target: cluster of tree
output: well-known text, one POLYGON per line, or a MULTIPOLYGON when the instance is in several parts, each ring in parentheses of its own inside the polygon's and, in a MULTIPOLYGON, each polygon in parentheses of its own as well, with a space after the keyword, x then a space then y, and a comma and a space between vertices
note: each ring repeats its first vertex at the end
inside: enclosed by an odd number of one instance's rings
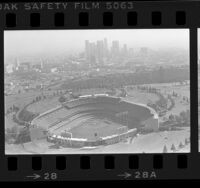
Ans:
POLYGON ((25 108, 21 110, 18 115, 18 119, 21 121, 25 122, 29 122, 33 120, 36 116, 39 116, 37 115, 39 114, 35 113, 29 111, 25 108))
POLYGON ((122 84, 123 86, 128 85, 139 85, 143 84, 162 83, 177 82, 189 79, 189 72, 188 68, 182 69, 174 67, 172 68, 162 68, 158 70, 149 71, 145 71, 137 73, 116 73, 104 75, 93 77, 86 79, 72 80, 67 82, 61 86, 62 88, 69 89, 87 89, 96 87, 101 88, 119 88, 122 84))
POLYGON ((78 99, 79 98, 81 94, 70 93, 70 98, 74 99, 78 99))
POLYGON ((139 90, 140 90, 150 93, 158 93, 159 91, 159 89, 149 86, 142 86, 138 85, 137 88, 139 90))
POLYGON ((66 101, 66 97, 63 95, 61 96, 60 96, 58 100, 60 103, 64 103, 66 101))
POLYGON ((31 141, 30 134, 30 132, 28 128, 26 127, 22 129, 21 129, 18 135, 15 143, 17 144, 29 142, 31 141))
POLYGON ((187 111, 181 111, 179 115, 171 115, 173 114, 169 115, 169 121, 172 122, 173 122, 179 125, 189 125, 190 123, 190 110, 185 110, 187 111))
POLYGON ((166 98, 160 93, 159 89, 149 86, 137 86, 138 89, 145 91, 149 93, 153 93, 157 95, 159 97, 159 101, 158 99, 154 104, 150 103, 146 104, 149 106, 153 108, 157 111, 159 111, 161 109, 166 109, 167 107, 167 102, 168 102, 166 98))
POLYGON ((16 140, 18 136, 18 131, 19 133, 18 128, 17 126, 14 126, 10 128, 6 128, 5 135, 5 142, 8 143, 15 143, 16 140))
MULTIPOLYGON (((186 102, 189 102, 189 98, 185 96, 183 96, 182 100, 186 102)), ((172 95, 173 97, 177 97, 178 95, 179 94, 173 91, 172 95)))
POLYGON ((178 95, 179 94, 173 91, 172 94, 173 97, 177 97, 178 95))
POLYGON ((15 113, 19 111, 19 107, 18 107, 14 105, 12 106, 11 107, 7 109, 6 114, 9 114, 15 112, 15 113))
POLYGON ((172 104, 168 107, 168 111, 169 111, 175 106, 175 102, 171 95, 168 95, 168 99, 170 100, 170 104, 172 104))
MULTIPOLYGON (((65 95, 61 95, 58 100, 60 103, 63 103, 67 101, 67 97, 65 95)), ((70 98, 73 99, 78 99, 80 95, 81 94, 77 94, 70 92, 70 98)))
POLYGON ((157 96, 158 94, 159 100, 155 102, 155 104, 150 103, 146 104, 151 107, 157 111, 167 110, 171 110, 175 105, 175 101, 173 100, 172 96, 178 96, 176 95, 178 94, 173 91, 172 95, 168 94, 168 99, 163 96, 160 91, 160 90, 150 86, 137 86, 138 89, 145 91, 149 93, 155 93, 157 96), (170 100, 171 105, 167 108, 168 100, 170 100))
POLYGON ((18 119, 16 114, 13 114, 13 121, 18 124, 21 125, 25 125, 27 123, 18 119))
POLYGON ((152 108, 157 112, 160 112, 168 110, 167 109, 167 104, 168 100, 160 93, 157 93, 158 97, 159 95, 159 100, 158 100, 154 103, 147 103, 148 106, 152 108))
POLYGON ((125 89, 124 88, 120 88, 119 98, 120 97, 126 97, 127 95, 127 93, 125 89))
POLYGON ((160 108, 163 109, 167 109, 167 104, 168 100, 160 93, 158 91, 157 95, 159 96, 159 100, 156 101, 156 105, 160 108))
POLYGON ((7 143, 18 144, 22 143, 29 142, 31 141, 29 129, 26 127, 20 128, 16 126, 9 128, 6 129, 5 138, 5 142, 7 143))
POLYGON ((30 104, 32 104, 38 102, 47 98, 47 96, 45 95, 38 95, 40 96, 36 96, 30 104))
MULTIPOLYGON (((174 144, 172 144, 170 150, 174 152, 177 150, 174 144)), ((163 153, 167 153, 168 151, 166 145, 165 145, 163 149, 163 153)))
MULTIPOLYGON (((178 149, 182 149, 184 146, 185 145, 183 144, 188 145, 189 143, 188 139, 186 138, 185 137, 184 143, 184 144, 182 142, 179 143, 178 148, 176 148, 174 144, 172 144, 170 150, 174 152, 178 149)), ((163 148, 163 153, 167 153, 168 151, 167 147, 165 144, 163 148)))
POLYGON ((67 93, 67 91, 65 91, 65 92, 61 90, 58 90, 54 92, 53 95, 54 96, 59 96, 65 94, 63 93, 67 93))
POLYGON ((189 98, 185 96, 184 95, 182 99, 184 100, 182 101, 186 101, 188 103, 189 102, 189 98))
POLYGON ((38 72, 36 72, 33 70, 25 72, 18 71, 16 71, 13 73, 17 78, 17 79, 21 80, 25 80, 25 81, 29 80, 33 81, 34 80, 38 80, 42 78, 43 77, 42 73, 38 72))

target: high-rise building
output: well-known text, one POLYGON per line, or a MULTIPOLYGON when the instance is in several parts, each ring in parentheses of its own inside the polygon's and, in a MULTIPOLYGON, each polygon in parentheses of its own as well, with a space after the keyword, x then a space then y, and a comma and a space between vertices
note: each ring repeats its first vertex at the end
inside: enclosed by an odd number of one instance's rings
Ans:
POLYGON ((140 56, 145 57, 148 55, 148 48, 146 47, 142 47, 140 50, 140 56))
POLYGON ((40 58, 40 64, 42 70, 44 67, 44 63, 42 58, 40 58))
POLYGON ((104 38, 104 42, 103 40, 104 45, 103 50, 104 48, 104 57, 106 57, 106 59, 109 55, 109 51, 108 47, 107 38, 104 38))
POLYGON ((115 57, 119 55, 120 49, 119 45, 119 41, 115 40, 116 41, 112 41, 112 45, 111 50, 112 56, 115 57))
POLYGON ((91 42, 89 46, 90 56, 94 56, 96 59, 96 54, 97 50, 95 42, 92 42, 92 44, 91 42))
POLYGON ((96 46, 96 57, 100 64, 103 60, 104 56, 104 41, 102 40, 98 40, 96 46))
POLYGON ((90 52, 89 48, 91 48, 89 46, 90 44, 88 40, 85 40, 85 57, 88 61, 90 54, 89 50, 90 52))
POLYGON ((122 56, 127 56, 128 54, 127 44, 124 44, 121 52, 122 52, 122 56))
POLYGON ((88 63, 92 63, 92 61, 94 61, 96 54, 96 47, 95 43, 92 43, 87 40, 85 40, 85 57, 88 63))
POLYGON ((135 56, 134 55, 134 51, 133 48, 129 48, 128 52, 128 56, 131 57, 135 56))

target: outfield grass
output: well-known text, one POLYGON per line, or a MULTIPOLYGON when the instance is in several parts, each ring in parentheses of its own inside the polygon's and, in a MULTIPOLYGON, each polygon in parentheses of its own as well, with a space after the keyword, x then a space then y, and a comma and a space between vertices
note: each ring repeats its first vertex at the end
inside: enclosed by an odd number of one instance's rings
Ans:
POLYGON ((82 123, 80 125, 73 128, 68 131, 71 132, 74 138, 86 138, 89 140, 95 140, 100 137, 104 137, 109 136, 115 134, 119 134, 119 132, 118 128, 123 126, 121 125, 108 120, 92 119, 94 120, 89 120, 82 123), (95 132, 98 135, 96 136, 95 137, 95 132))

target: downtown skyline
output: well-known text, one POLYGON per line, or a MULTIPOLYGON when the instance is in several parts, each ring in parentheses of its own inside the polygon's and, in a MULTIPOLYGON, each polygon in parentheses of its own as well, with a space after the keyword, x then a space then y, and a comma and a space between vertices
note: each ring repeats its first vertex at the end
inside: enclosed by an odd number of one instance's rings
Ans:
POLYGON ((169 49, 178 49, 189 50, 189 30, 185 29, 151 29, 147 30, 141 29, 136 30, 120 29, 114 30, 59 30, 53 31, 55 30, 46 31, 48 30, 32 31, 4 31, 4 57, 7 58, 14 57, 33 56, 37 54, 42 55, 55 54, 53 55, 65 54, 67 55, 72 54, 76 54, 80 53, 84 51, 85 39, 93 42, 107 38, 108 45, 109 49, 112 45, 112 41, 118 40, 121 44, 126 44, 130 48, 139 49, 143 47, 151 48, 152 50, 169 49))

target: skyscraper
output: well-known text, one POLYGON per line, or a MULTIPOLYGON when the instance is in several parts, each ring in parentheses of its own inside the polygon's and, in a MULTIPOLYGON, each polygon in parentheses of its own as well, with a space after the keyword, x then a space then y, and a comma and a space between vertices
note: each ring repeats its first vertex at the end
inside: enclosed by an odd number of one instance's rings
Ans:
POLYGON ((128 56, 131 57, 135 56, 134 55, 134 51, 133 48, 129 48, 128 52, 128 56))
POLYGON ((120 50, 119 45, 119 41, 115 40, 116 41, 112 41, 112 45, 111 50, 112 56, 115 57, 119 55, 120 50))
POLYGON ((122 56, 127 56, 128 54, 127 44, 124 44, 121 52, 122 54, 122 56))
POLYGON ((104 57, 108 58, 109 52, 107 40, 107 38, 104 38, 104 43, 103 41, 104 45, 104 48, 103 46, 104 52, 104 57))
POLYGON ((85 57, 88 61, 90 55, 89 54, 89 41, 87 40, 85 40, 85 57))
POLYGON ((98 40, 97 43, 96 47, 97 53, 96 52, 97 59, 99 62, 100 64, 103 60, 104 56, 104 41, 102 40, 98 40))
POLYGON ((146 57, 148 53, 148 48, 146 47, 142 47, 140 50, 140 56, 142 57, 146 57))
POLYGON ((89 62, 89 64, 93 62, 94 64, 94 60, 96 59, 96 46, 94 42, 92 43, 87 40, 85 40, 85 57, 88 64, 89 62))

